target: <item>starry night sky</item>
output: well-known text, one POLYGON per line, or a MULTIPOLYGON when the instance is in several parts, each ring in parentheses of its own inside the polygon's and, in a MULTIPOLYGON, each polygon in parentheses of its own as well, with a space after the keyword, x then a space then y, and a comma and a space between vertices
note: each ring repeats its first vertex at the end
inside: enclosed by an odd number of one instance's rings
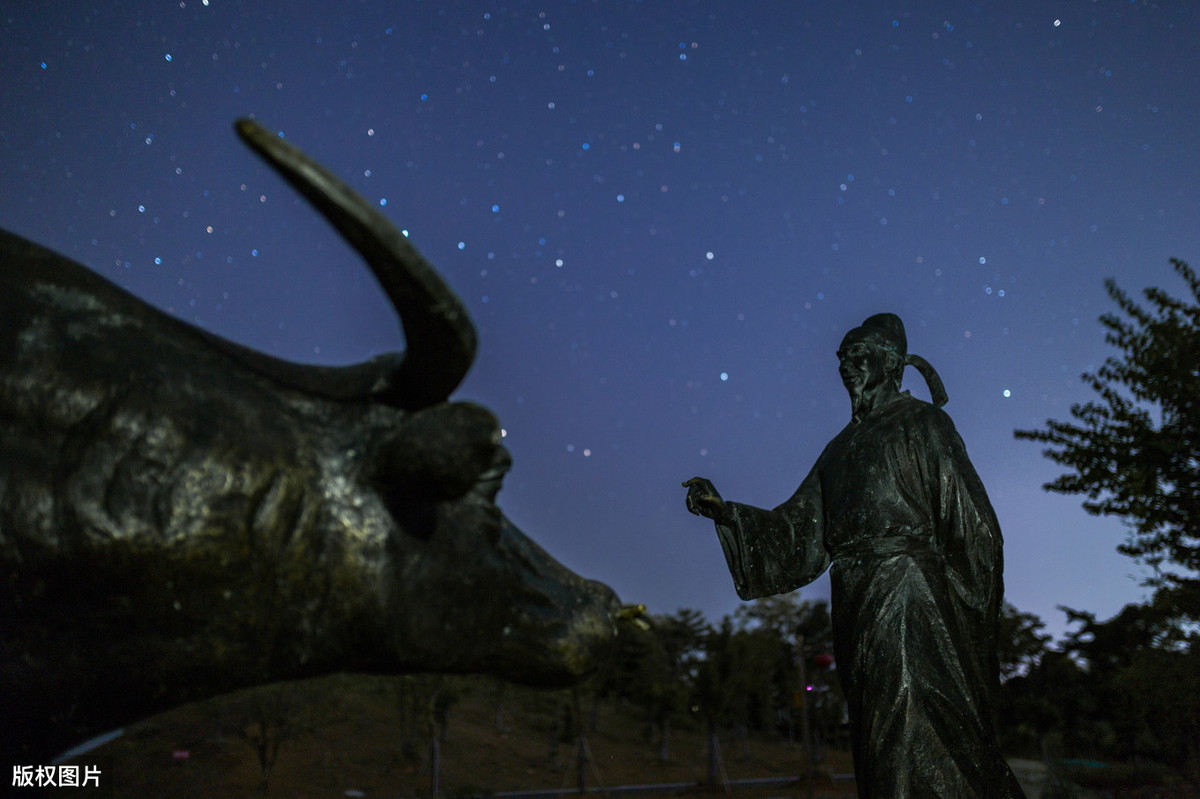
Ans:
MULTIPOLYGON (((65 254, 187 321, 272 354, 313 363, 349 363, 404 345, 394 317, 366 268, 319 217, 236 139, 230 123, 248 114, 284 135, 384 209, 466 301, 482 340, 478 360, 456 397, 484 403, 501 418, 516 463, 498 499, 510 518, 566 564, 659 613, 696 607, 714 622, 739 604, 710 523, 684 511, 682 479, 709 476, 725 497, 769 507, 785 500, 850 414, 833 355, 843 333, 879 310, 903 316, 911 349, 938 368, 951 398, 948 407, 996 507, 1006 538, 1007 599, 1062 632, 1061 604, 1108 616, 1144 595, 1142 567, 1115 552, 1125 529, 1040 488, 1060 472, 1012 430, 1039 426, 1092 396, 1079 378, 1110 354, 1096 317, 1113 309, 1102 280, 1181 291, 1167 258, 1200 259, 1200 7, 1188 0, 1022 0, 1013 3, 673 2, 179 2, 33 3, 0 1, 0 225, 65 254)), ((905 387, 927 398, 921 376, 909 369, 905 387)), ((803 596, 828 596, 826 577, 803 596)))

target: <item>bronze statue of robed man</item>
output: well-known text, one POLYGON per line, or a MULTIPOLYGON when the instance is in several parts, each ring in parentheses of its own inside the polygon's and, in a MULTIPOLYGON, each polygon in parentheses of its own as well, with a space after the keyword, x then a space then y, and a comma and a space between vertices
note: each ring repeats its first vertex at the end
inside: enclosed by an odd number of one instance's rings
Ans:
POLYGON ((858 794, 879 799, 910 797, 1023 797, 1022 791, 997 747, 991 722, 990 695, 999 675, 995 641, 1002 598, 1002 539, 996 516, 950 417, 939 408, 947 399, 939 377, 926 361, 908 353, 903 323, 894 314, 877 314, 846 334, 837 352, 841 377, 852 402, 852 420, 826 447, 793 496, 771 511, 722 499, 709 480, 697 476, 686 482, 688 511, 713 519, 738 595, 744 600, 796 590, 831 568, 834 647, 838 672, 849 709, 858 794), (929 384, 932 405, 899 390, 905 365, 917 366, 929 384))

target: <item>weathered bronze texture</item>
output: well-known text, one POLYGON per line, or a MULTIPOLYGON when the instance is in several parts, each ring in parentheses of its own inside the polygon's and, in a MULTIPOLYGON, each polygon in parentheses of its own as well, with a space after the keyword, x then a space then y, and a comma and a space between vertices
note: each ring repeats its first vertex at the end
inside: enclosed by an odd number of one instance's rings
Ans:
POLYGON ((911 797, 1015 797, 1024 796, 995 743, 989 699, 998 678, 996 635, 1002 596, 1002 537, 994 512, 950 417, 939 408, 946 400, 940 379, 925 360, 909 355, 902 323, 896 315, 880 313, 846 335, 838 351, 840 375, 851 397, 852 421, 829 443, 792 497, 771 511, 722 499, 708 479, 697 477, 686 482, 688 510, 713 519, 739 597, 746 599, 790 591, 809 583, 830 567, 836 664, 850 711, 853 752, 859 796, 880 799, 911 797), (899 390, 904 365, 915 365, 927 379, 934 405, 899 390))
POLYGON ((586 674, 613 635, 618 603, 611 589, 568 571, 511 524, 493 502, 509 462, 493 414, 473 404, 447 401, 475 357, 475 332, 463 306, 403 235, 349 188, 276 135, 249 121, 240 121, 239 134, 306 196, 365 258, 402 319, 408 351, 340 369, 287 363, 232 343, 161 313, 76 263, 11 234, 0 233, 0 753, 6 763, 43 763, 72 743, 183 702, 269 681, 341 671, 485 672, 532 684, 564 684, 586 674))

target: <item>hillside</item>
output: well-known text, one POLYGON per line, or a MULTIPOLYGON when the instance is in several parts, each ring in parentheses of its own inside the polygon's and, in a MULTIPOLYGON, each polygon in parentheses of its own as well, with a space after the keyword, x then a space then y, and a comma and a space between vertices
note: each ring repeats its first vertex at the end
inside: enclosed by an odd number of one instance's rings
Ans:
MULTIPOLYGON (((448 704, 443 738, 438 746, 441 796, 577 787, 577 739, 562 729, 574 726, 571 692, 535 691, 478 679, 354 677, 339 675, 185 706, 132 726, 118 739, 75 760, 79 764, 100 764, 117 797, 260 797, 261 774, 254 738, 266 753, 278 742, 278 756, 268 780, 271 797, 410 797, 430 795, 431 718, 448 704), (269 719, 267 741, 262 741, 256 716, 269 719), (431 702, 434 695, 453 698, 453 702, 431 702)), ((681 715, 672 725, 666 762, 659 762, 659 742, 636 707, 609 699, 594 703, 586 697, 581 702, 586 724, 595 716, 595 728, 584 736, 593 759, 586 772, 587 787, 653 783, 704 783, 708 767, 706 736, 701 720, 681 715)), ((718 740, 727 779, 799 775, 804 773, 804 749, 772 735, 746 735, 740 740, 723 730, 718 740)), ((853 771, 848 753, 830 751, 822 767, 828 773, 843 775, 853 771)), ((820 781, 820 793, 853 796, 853 779, 820 781)), ((770 796, 803 796, 803 791, 775 787, 770 796)), ((762 790, 738 788, 738 796, 769 795, 762 790)))

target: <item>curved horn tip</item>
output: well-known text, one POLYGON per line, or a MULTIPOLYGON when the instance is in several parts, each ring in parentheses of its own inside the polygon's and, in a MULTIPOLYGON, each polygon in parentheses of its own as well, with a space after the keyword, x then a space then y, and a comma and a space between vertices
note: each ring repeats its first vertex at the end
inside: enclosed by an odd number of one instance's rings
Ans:
POLYGON ((234 124, 235 131, 241 140, 255 150, 260 150, 267 143, 276 138, 283 139, 282 133, 273 132, 251 117, 243 117, 236 120, 234 124))
POLYGON ((253 119, 249 117, 243 117, 235 120, 233 127, 235 131, 240 137, 245 138, 253 134, 257 130, 263 127, 253 119))
POLYGON ((247 146, 266 160, 292 187, 299 191, 365 260, 398 313, 408 346, 401 362, 395 365, 375 394, 391 404, 413 409, 444 401, 461 382, 474 359, 477 337, 465 308, 444 281, 385 216, 351 188, 276 132, 267 128, 249 116, 235 120, 234 130, 247 146))

